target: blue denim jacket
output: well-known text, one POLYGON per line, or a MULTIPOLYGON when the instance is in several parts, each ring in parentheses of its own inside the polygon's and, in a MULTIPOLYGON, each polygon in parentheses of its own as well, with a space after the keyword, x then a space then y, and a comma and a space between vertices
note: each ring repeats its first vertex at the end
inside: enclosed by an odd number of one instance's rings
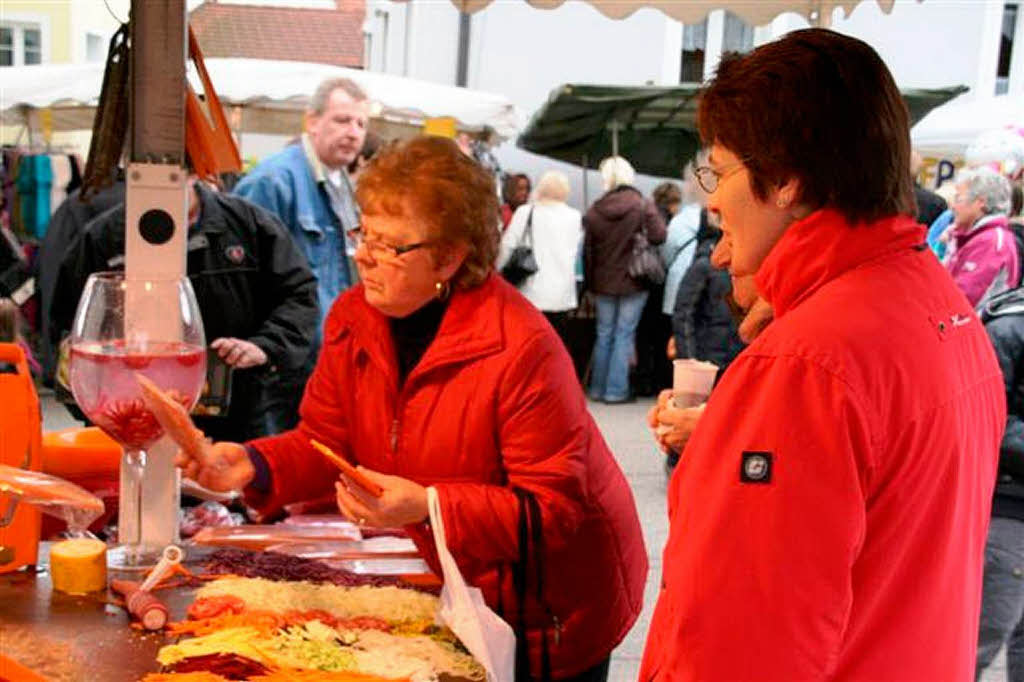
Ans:
POLYGON ((235 193, 277 215, 288 229, 308 261, 311 269, 316 278, 321 326, 335 298, 355 281, 353 265, 346 251, 345 231, 356 225, 344 225, 332 208, 329 196, 324 186, 326 180, 320 167, 313 167, 302 143, 296 143, 267 158, 246 175, 235 188, 235 193))

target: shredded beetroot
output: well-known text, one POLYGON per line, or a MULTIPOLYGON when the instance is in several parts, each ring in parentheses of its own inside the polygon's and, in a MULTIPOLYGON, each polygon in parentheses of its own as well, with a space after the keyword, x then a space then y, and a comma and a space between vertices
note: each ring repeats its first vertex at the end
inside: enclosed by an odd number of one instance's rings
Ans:
POLYGON ((257 661, 235 654, 220 653, 196 656, 184 659, 170 667, 171 671, 176 673, 199 672, 210 672, 231 680, 246 680, 259 675, 269 673, 270 669, 257 661))
POLYGON ((411 584, 395 576, 364 575, 333 567, 319 561, 272 552, 252 552, 234 549, 221 549, 211 554, 207 561, 207 571, 212 574, 235 575, 242 577, 276 580, 320 582, 350 587, 363 586, 395 586, 435 594, 439 593, 439 588, 411 584))

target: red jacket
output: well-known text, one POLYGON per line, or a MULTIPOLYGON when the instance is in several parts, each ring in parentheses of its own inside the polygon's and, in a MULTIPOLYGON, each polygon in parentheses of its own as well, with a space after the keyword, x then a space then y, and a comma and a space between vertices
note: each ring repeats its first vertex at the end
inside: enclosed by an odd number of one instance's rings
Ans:
MULTIPOLYGON (((350 290, 335 303, 325 323, 324 345, 303 399, 298 429, 252 443, 268 460, 274 489, 260 507, 268 510, 297 499, 331 493, 338 471, 307 444, 313 436, 355 462, 380 472, 403 476, 438 489, 450 548, 468 582, 481 588, 489 605, 503 604, 505 617, 515 625, 516 603, 510 565, 518 556, 518 502, 511 486, 533 490, 541 506, 546 543, 545 582, 547 603, 562 625, 558 644, 548 623, 554 677, 575 675, 603 660, 628 632, 640 612, 647 569, 646 553, 633 497, 626 480, 589 413, 567 352, 541 313, 502 279, 493 275, 478 288, 454 294, 436 337, 399 391, 395 355, 387 319, 365 302, 362 285, 350 290)), ((527 606, 534 671, 539 671, 541 608, 530 599, 527 606)), ((439 572, 428 528, 423 524, 408 529, 439 572)))
POLYGON ((641 680, 762 681, 844 680, 931 681, 973 679, 985 542, 999 449, 1006 413, 999 368, 984 330, 964 296, 924 244, 924 230, 908 217, 897 217, 852 227, 833 211, 819 211, 788 229, 759 270, 757 285, 776 310, 776 320, 729 366, 682 458, 669 488, 670 535, 664 551, 663 580, 642 667, 641 680))

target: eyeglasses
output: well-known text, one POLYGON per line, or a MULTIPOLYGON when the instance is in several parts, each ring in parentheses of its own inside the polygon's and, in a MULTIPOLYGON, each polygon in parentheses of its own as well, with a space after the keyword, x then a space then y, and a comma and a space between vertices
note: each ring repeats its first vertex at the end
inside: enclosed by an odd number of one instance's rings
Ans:
POLYGON ((725 168, 729 170, 717 170, 709 166, 700 166, 694 169, 694 174, 697 181, 700 186, 706 193, 711 194, 715 192, 723 179, 742 169, 746 159, 741 159, 732 164, 728 164, 725 168))
POLYGON ((392 245, 376 239, 367 239, 361 226, 348 230, 347 234, 355 249, 365 246, 369 255, 375 260, 379 260, 383 258, 395 260, 407 253, 434 244, 433 240, 404 245, 392 245))

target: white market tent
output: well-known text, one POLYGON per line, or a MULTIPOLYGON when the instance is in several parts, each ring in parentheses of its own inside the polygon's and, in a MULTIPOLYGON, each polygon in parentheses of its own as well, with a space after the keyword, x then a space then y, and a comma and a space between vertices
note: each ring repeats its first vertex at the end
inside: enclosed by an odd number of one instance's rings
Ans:
POLYGON ((962 159, 967 148, 981 133, 1010 126, 1024 127, 1024 97, 1009 95, 977 97, 968 92, 933 110, 914 126, 911 132, 912 144, 922 154, 937 158, 962 159))
MULTIPOLYGON (((348 77, 360 85, 371 98, 373 119, 398 125, 419 127, 428 118, 450 117, 455 119, 459 129, 477 133, 488 132, 495 142, 513 137, 520 128, 522 116, 513 103, 502 95, 385 74, 314 63, 236 58, 210 58, 205 60, 208 72, 236 132, 293 135, 301 131, 301 115, 318 83, 327 78, 348 77)), ((80 65, 43 65, 5 68, 0 93, 0 121, 5 127, 30 125, 35 131, 47 124, 54 131, 89 130, 102 86, 104 63, 80 65)), ((188 75, 193 87, 201 93, 201 84, 190 62, 188 75)))
MULTIPOLYGON (((584 0, 610 19, 624 19, 640 9, 651 8, 661 11, 670 17, 685 23, 699 23, 712 11, 719 9, 729 10, 751 25, 757 26, 771 22, 778 15, 789 12, 801 15, 814 25, 828 26, 834 9, 841 8, 846 17, 862 0, 584 0)), ((486 8, 496 0, 450 0, 460 11, 472 14, 486 8)), ((539 9, 554 9, 562 5, 567 0, 525 0, 528 4, 539 9)), ((884 13, 888 13, 892 10, 895 0, 875 0, 884 13)))

